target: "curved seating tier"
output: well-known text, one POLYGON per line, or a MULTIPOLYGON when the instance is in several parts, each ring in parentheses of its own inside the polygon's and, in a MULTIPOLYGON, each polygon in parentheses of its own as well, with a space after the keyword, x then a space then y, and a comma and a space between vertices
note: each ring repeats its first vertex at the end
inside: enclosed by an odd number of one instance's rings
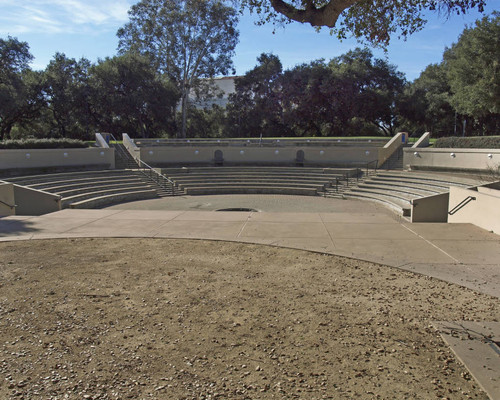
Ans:
POLYGON ((411 202, 416 199, 448 192, 451 186, 465 187, 469 187, 477 185, 481 183, 479 179, 473 177, 454 174, 389 171, 382 171, 364 180, 355 186, 343 192, 342 196, 345 198, 355 198, 380 202, 404 216, 411 216, 411 202))
POLYGON ((177 188, 189 195, 230 194, 252 193, 267 194, 323 195, 326 188, 332 187, 339 179, 343 179, 347 176, 355 176, 359 175, 359 170, 354 168, 350 169, 294 167, 206 167, 172 168, 162 169, 162 173, 174 182, 177 188))
POLYGON ((103 170, 99 171, 91 171, 11 177, 7 178, 8 182, 59 195, 61 196, 61 204, 63 208, 94 208, 122 202, 159 197, 159 189, 152 183, 140 171, 124 170, 103 170))

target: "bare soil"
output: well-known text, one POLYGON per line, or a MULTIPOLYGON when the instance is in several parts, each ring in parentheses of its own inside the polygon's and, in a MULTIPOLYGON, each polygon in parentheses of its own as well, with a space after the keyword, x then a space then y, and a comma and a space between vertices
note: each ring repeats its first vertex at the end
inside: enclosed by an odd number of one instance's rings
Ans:
POLYGON ((400 399, 487 399, 486 395, 451 352, 431 325, 432 320, 478 320, 497 321, 500 316, 499 299, 430 278, 371 263, 303 251, 235 243, 183 240, 144 239, 67 239, 0 243, 0 399, 400 399))

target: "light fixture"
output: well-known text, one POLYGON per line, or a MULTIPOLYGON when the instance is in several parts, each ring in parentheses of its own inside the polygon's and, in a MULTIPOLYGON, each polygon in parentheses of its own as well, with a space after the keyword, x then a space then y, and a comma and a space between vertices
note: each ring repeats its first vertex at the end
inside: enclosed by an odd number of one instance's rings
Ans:
POLYGON ((414 156, 418 157, 419 155, 419 154, 416 150, 414 153, 414 156))
POLYGON ((240 150, 240 154, 243 155, 244 154, 244 150, 240 150))
POLYGON ((456 156, 456 154, 454 153, 450 153, 450 157, 453 158, 457 157, 456 156))
POLYGON ((323 155, 324 154, 324 150, 321 150, 320 153, 320 155, 323 155))
POLYGON ((274 154, 275 153, 277 156, 279 154, 279 150, 275 150, 274 154))
POLYGON ((31 157, 30 153, 26 153, 25 157, 28 159, 31 157))
POLYGON ((148 155, 152 155, 153 153, 153 152, 151 149, 148 153, 150 154, 148 155))
POLYGON ((195 150, 194 153, 195 154, 197 154, 195 155, 199 154, 199 150, 195 150))
POLYGON ((100 153, 100 156, 104 156, 104 152, 102 150, 100 153))
POLYGON ((68 157, 68 153, 66 152, 62 155, 66 158, 68 157))
POLYGON ((493 157, 493 153, 492 155, 491 153, 487 155, 488 159, 492 159, 493 157))
POLYGON ((370 151, 365 151, 365 155, 368 156, 370 153, 370 151))

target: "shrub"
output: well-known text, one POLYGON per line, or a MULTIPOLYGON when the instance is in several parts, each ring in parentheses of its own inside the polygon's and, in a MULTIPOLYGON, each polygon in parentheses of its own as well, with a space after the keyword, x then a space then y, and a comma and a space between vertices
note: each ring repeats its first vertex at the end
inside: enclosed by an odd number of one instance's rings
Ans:
POLYGON ((467 148, 490 149, 496 149, 500 148, 500 136, 486 136, 484 137, 448 137, 438 138, 434 144, 434 148, 467 148))
POLYGON ((12 140, 0 141, 0 149, 42 149, 65 148, 84 148, 88 147, 88 144, 82 141, 74 139, 66 139, 30 139, 12 140))

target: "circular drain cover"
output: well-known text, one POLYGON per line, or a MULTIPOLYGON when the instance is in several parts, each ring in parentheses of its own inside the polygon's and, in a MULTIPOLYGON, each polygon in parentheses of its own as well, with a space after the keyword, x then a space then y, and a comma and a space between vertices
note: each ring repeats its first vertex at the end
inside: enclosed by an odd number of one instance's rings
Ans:
POLYGON ((228 211, 245 212, 257 212, 259 211, 254 209, 248 208, 227 208, 223 209, 219 209, 215 211, 228 211))

